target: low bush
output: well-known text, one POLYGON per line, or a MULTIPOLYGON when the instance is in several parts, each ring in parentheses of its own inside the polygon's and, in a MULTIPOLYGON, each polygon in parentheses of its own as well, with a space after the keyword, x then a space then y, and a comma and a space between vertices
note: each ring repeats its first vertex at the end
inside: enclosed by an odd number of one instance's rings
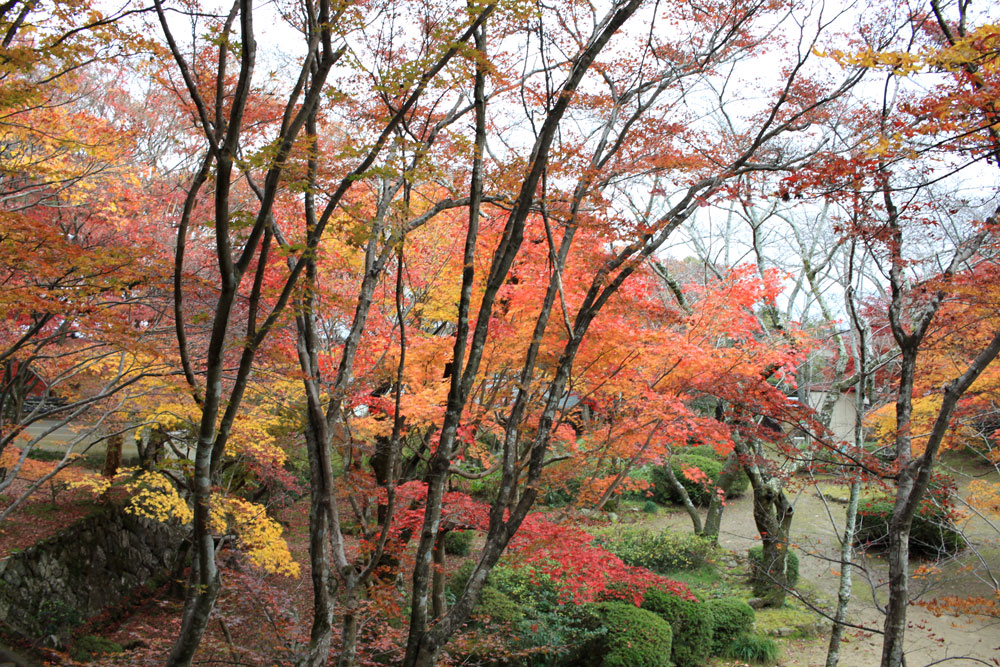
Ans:
POLYGON ((449 576, 446 585, 447 591, 453 599, 458 598, 461 594, 475 566, 474 561, 466 561, 456 570, 449 576))
POLYGON ((498 470, 484 477, 475 479, 469 481, 469 492, 472 497, 476 499, 488 502, 494 498, 499 489, 501 480, 501 471, 498 470))
POLYGON ((647 590, 643 601, 642 608, 655 613, 669 623, 673 632, 671 657, 676 667, 702 667, 706 662, 712 647, 713 618, 710 607, 703 603, 687 600, 655 588, 647 590))
MULTIPOLYGON (((548 575, 533 571, 530 567, 514 568, 503 565, 497 565, 489 573, 486 584, 503 593, 518 604, 532 606, 546 605, 547 606, 558 605, 558 590, 548 575)), ((447 590, 454 599, 460 596, 475 566, 474 561, 467 561, 451 574, 447 583, 447 590)))
POLYGON ((530 567, 521 567, 517 568, 501 565, 497 565, 490 573, 487 579, 488 583, 507 595, 517 603, 527 606, 532 606, 545 610, 560 606, 559 592, 555 582, 546 574, 536 571, 530 567))
POLYGON ((453 530, 446 533, 444 537, 444 548, 446 554, 461 556, 465 556, 469 553, 475 534, 473 531, 453 530))
MULTIPOLYGON (((748 558, 750 562, 750 579, 755 595, 762 595, 771 583, 762 562, 763 558, 763 546, 759 545, 748 549, 748 558)), ((788 551, 786 559, 786 578, 789 586, 795 586, 799 578, 799 559, 793 551, 788 551)))
POLYGON ((582 611, 583 625, 594 632, 590 640, 579 651, 573 652, 566 664, 570 663, 587 667, 670 667, 672 632, 670 624, 656 614, 624 602, 600 602, 586 605, 582 611))
MULTIPOLYGON (((965 547, 965 541, 955 525, 956 515, 953 498, 956 491, 955 482, 945 475, 933 474, 930 486, 913 518, 909 542, 911 554, 934 557, 953 554, 965 547)), ((876 550, 889 548, 889 523, 893 509, 894 501, 893 497, 883 495, 864 499, 860 502, 855 540, 863 548, 876 550)))
POLYGON ((608 529, 599 530, 594 533, 596 543, 620 558, 628 565, 646 568, 662 574, 680 571, 695 570, 713 562, 719 550, 711 540, 689 533, 678 533, 637 528, 612 527, 608 529))
POLYGON ((724 655, 730 643, 738 636, 748 632, 753 628, 755 617, 753 609, 744 601, 738 598, 730 597, 709 600, 705 603, 711 611, 713 626, 711 651, 713 655, 724 655))
MULTIPOLYGON (((517 568, 501 565, 494 568, 488 577, 472 616, 473 622, 486 626, 501 624, 508 626, 504 645, 510 656, 497 663, 494 658, 486 655, 465 655, 472 664, 530 665, 540 667, 559 664, 575 664, 565 662, 566 652, 586 644, 594 635, 602 633, 585 627, 577 605, 560 603, 558 592, 550 577, 527 568, 517 568)), ((461 594, 474 567, 474 562, 465 563, 451 575, 446 588, 453 599, 461 594)))
POLYGON ((539 499, 541 504, 551 507, 563 507, 575 501, 579 495, 581 484, 579 479, 573 478, 540 490, 539 499))
POLYGON ((777 643, 770 638, 748 633, 744 633, 738 636, 731 642, 726 650, 724 657, 745 662, 760 664, 773 664, 777 660, 779 652, 777 643))

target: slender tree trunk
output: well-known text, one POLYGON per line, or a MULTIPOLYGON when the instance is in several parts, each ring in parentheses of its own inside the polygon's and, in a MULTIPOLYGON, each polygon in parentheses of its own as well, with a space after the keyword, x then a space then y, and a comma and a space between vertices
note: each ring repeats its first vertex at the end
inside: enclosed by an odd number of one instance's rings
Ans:
POLYGON ((735 449, 727 456, 717 481, 717 486, 723 490, 723 496, 716 494, 712 495, 702 530, 698 534, 708 538, 717 544, 721 526, 721 522, 725 506, 724 497, 727 497, 732 487, 742 472, 742 468, 739 459, 739 455, 735 449))
POLYGON ((852 593, 852 572, 854 553, 853 545, 856 528, 856 522, 859 498, 860 482, 856 479, 850 484, 850 495, 846 515, 846 519, 840 556, 840 582, 838 593, 837 605, 834 615, 826 662, 826 667, 837 667, 840 655, 840 645, 848 608, 852 593))
MULTIPOLYGON (((854 545, 861 481, 861 470, 857 469, 852 480, 840 553, 841 569, 838 596, 825 667, 837 667, 840 655, 840 646, 849 603, 852 595, 852 573, 854 554, 854 545)), ((849 278, 845 298, 855 335, 855 354, 857 361, 857 370, 855 390, 854 450, 861 453, 864 447, 864 431, 863 420, 867 398, 866 389, 868 379, 867 344, 868 325, 859 317, 855 307, 853 282, 854 248, 852 243, 849 264, 849 278)), ((845 345, 841 343, 842 354, 846 357, 845 345)))
POLYGON ((889 597, 886 609, 881 667, 898 667, 904 664, 904 646, 907 608, 909 604, 909 540, 913 516, 906 516, 905 508, 914 489, 912 476, 901 471, 897 486, 896 500, 889 524, 889 597))
POLYGON ((703 535, 703 530, 702 521, 698 510, 693 503, 686 489, 677 478, 672 467, 672 455, 663 465, 664 472, 671 487, 680 497, 685 510, 692 522, 693 530, 696 535, 703 535))
POLYGON ((915 376, 917 353, 916 342, 904 336, 899 336, 902 355, 900 370, 900 379, 896 403, 896 420, 897 428, 895 447, 896 463, 898 471, 894 506, 889 523, 889 598, 887 603, 883 640, 882 667, 898 667, 903 664, 903 655, 906 625, 906 614, 909 601, 909 539, 913 513, 907 515, 907 506, 914 494, 914 473, 911 455, 911 422, 913 385, 915 376))
POLYGON ((221 580, 215 560, 214 540, 209 530, 209 505, 211 488, 209 472, 211 447, 210 442, 207 447, 199 446, 195 464, 194 487, 194 509, 192 551, 192 563, 182 619, 181 630, 166 663, 168 667, 190 665, 207 625, 221 586, 221 580))
POLYGON ((436 541, 433 553, 434 567, 432 587, 432 612, 433 618, 441 618, 447 611, 447 603, 445 591, 446 577, 446 559, 444 545, 444 538, 447 533, 444 531, 440 532, 436 541))
POLYGON ((310 634, 310 642, 306 663, 310 667, 319 667, 327 664, 329 658, 334 610, 331 589, 332 580, 331 576, 329 542, 329 526, 325 500, 326 494, 321 482, 323 478, 320 461, 317 452, 319 445, 317 436, 311 426, 307 424, 307 445, 310 467, 310 500, 309 523, 309 551, 313 597, 313 623, 310 634))
POLYGON ((345 580, 344 613, 343 611, 341 652, 337 663, 338 667, 351 667, 355 664, 357 657, 359 622, 359 583, 355 573, 341 573, 345 580))

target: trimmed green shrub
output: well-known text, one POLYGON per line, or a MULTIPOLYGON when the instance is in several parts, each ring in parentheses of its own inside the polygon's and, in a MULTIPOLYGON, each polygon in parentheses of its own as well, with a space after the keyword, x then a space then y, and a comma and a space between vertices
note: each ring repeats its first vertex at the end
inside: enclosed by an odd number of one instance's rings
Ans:
POLYGON ((539 502, 544 505, 552 507, 563 507, 576 500, 579 494, 581 483, 579 479, 573 478, 551 486, 547 486, 540 490, 539 498, 539 502))
POLYGON ((702 667, 706 662, 712 647, 713 618, 710 608, 703 603, 683 599, 655 588, 646 591, 642 608, 655 613, 669 623, 673 632, 673 640, 671 657, 676 667, 702 667))
POLYGON ((738 474, 731 484, 727 492, 727 498, 732 498, 744 495, 750 489, 750 480, 744 469, 740 466, 738 474))
POLYGON ((461 556, 466 556, 469 552, 475 535, 474 531, 464 530, 453 530, 446 533, 444 537, 444 548, 446 554, 461 556))
POLYGON ((555 583, 548 575, 534 570, 530 567, 516 568, 500 565, 493 568, 488 577, 487 582, 508 596, 518 604, 534 607, 545 610, 560 607, 559 592, 555 583))
MULTIPOLYGON (((672 457, 670 464, 675 476, 687 492, 692 502, 696 505, 709 505, 712 491, 702 484, 689 480, 683 473, 684 468, 697 467, 712 481, 717 479, 722 467, 722 463, 715 459, 694 455, 683 454, 672 457)), ((660 466, 652 470, 652 479, 654 490, 654 500, 663 503, 681 503, 682 499, 670 482, 664 467, 660 466)))
MULTIPOLYGON (((953 496, 956 492, 955 482, 945 475, 934 474, 928 490, 913 518, 909 542, 911 554, 936 557, 945 554, 953 554, 965 547, 965 540, 956 528, 953 496)), ((857 528, 855 539, 858 544, 867 549, 886 549, 889 545, 889 523, 893 510, 894 498, 883 495, 863 499, 859 505, 857 528)))
POLYGON ((738 636, 751 630, 754 624, 755 616, 753 609, 744 601, 738 598, 730 597, 709 600, 705 603, 710 609, 713 621, 712 650, 713 655, 724 655, 730 643, 738 636))
POLYGON ((487 585, 481 591, 479 601, 473 613, 477 617, 484 617, 498 623, 514 623, 524 618, 525 614, 523 609, 508 596, 494 587, 487 585))
MULTIPOLYGON (((559 607, 558 590, 548 575, 533 572, 531 568, 514 568, 498 565, 489 573, 483 592, 490 588, 503 594, 528 614, 532 608, 547 611, 559 607)), ((450 576, 446 586, 448 592, 454 600, 460 596, 475 566, 475 562, 466 561, 450 576)))
POLYGON ((712 562, 719 550, 710 539, 687 533, 678 533, 637 528, 611 527, 613 528, 594 531, 596 543, 620 558, 628 565, 647 568, 660 573, 695 570, 712 562))
POLYGON ((584 626, 592 630, 599 630, 578 654, 570 657, 573 664, 589 667, 670 667, 672 632, 670 624, 656 614, 623 602, 604 602, 585 605, 583 610, 584 626))
MULTIPOLYGON (((763 554, 763 546, 759 545, 748 549, 748 556, 750 563, 750 578, 755 595, 762 595, 764 590, 770 586, 771 582, 762 566, 763 554)), ((795 586, 799 577, 799 560, 794 551, 789 550, 786 559, 786 576, 789 586, 795 586)))
POLYGON ((724 457, 719 455, 718 453, 712 445, 700 445, 692 447, 685 447, 680 454, 680 456, 686 456, 691 455, 718 460, 722 461, 724 457))
MULTIPOLYGON (((696 467, 707 476, 710 484, 714 485, 720 477, 724 462, 712 451, 712 455, 702 455, 687 451, 671 458, 671 466, 675 476, 687 492, 694 505, 707 506, 716 490, 701 483, 689 480, 684 474, 684 468, 696 467)), ((652 469, 650 478, 653 486, 653 500, 662 503, 682 503, 682 498, 670 482, 663 466, 659 466, 652 469)), ((749 479, 742 469, 735 481, 731 485, 726 497, 740 496, 749 489, 749 479)))
POLYGON ((773 664, 777 660, 779 652, 778 645, 773 639, 749 633, 738 635, 729 645, 724 657, 745 662, 764 664, 773 664))
MULTIPOLYGON (((498 564, 490 573, 472 615, 472 622, 496 634, 498 624, 505 626, 501 629, 506 657, 498 658, 489 651, 481 654, 473 645, 467 655, 452 655, 459 663, 466 664, 553 667, 557 665, 578 665, 576 656, 586 645, 608 632, 577 605, 560 600, 559 590, 550 577, 529 567, 513 567, 498 564)), ((475 562, 467 561, 450 575, 446 590, 453 599, 460 596, 475 566, 475 562)))
MULTIPOLYGON (((681 457, 692 455, 716 460, 724 465, 728 455, 720 455, 712 445, 700 445, 695 447, 687 448, 681 453, 681 457)), ((727 497, 736 497, 741 496, 749 490, 750 484, 749 478, 744 470, 741 467, 738 475, 731 485, 727 493, 727 497)), ((715 477, 712 482, 716 481, 715 477)))
POLYGON ((642 509, 643 512, 649 514, 655 514, 659 512, 659 507, 653 500, 648 500, 644 502, 642 509))

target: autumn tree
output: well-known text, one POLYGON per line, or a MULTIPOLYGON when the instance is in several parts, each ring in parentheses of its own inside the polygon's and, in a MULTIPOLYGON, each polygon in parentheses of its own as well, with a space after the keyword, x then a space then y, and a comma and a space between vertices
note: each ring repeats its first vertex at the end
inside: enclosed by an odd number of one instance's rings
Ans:
MULTIPOLYGON (((532 91, 527 153, 520 155, 515 145, 505 144, 506 160, 493 146, 491 123, 505 123, 511 106, 497 113, 508 91, 500 85, 516 75, 483 67, 472 78, 471 99, 478 129, 463 144, 482 147, 467 156, 472 168, 463 179, 469 205, 458 307, 442 328, 451 351, 445 366, 446 409, 439 416, 424 459, 427 497, 412 576, 413 596, 406 664, 429 664, 470 613, 488 573, 532 508, 549 456, 576 359, 593 322, 639 268, 706 197, 714 196, 731 177, 760 168, 758 160, 797 163, 807 154, 769 154, 772 139, 809 119, 857 78, 816 95, 800 88, 802 60, 793 60, 785 86, 777 91, 774 106, 748 120, 749 136, 720 145, 712 160, 684 152, 684 118, 672 115, 686 93, 682 82, 708 74, 720 63, 740 56, 744 44, 758 44, 753 21, 768 12, 763 5, 744 10, 721 5, 713 8, 713 27, 703 39, 666 41, 657 36, 636 43, 649 60, 609 61, 601 53, 617 34, 649 33, 648 26, 630 23, 640 4, 623 2, 602 15, 570 6, 565 11, 582 11, 596 28, 582 34, 542 13, 538 25, 518 39, 541 33, 537 57, 556 62, 551 46, 573 44, 564 80, 554 65, 514 81, 513 94, 532 91), (517 381, 493 408, 503 411, 495 452, 501 487, 492 505, 484 550, 461 598, 432 624, 431 597, 434 549, 438 543, 447 482, 466 443, 474 442, 483 386, 495 386, 495 369, 486 365, 514 303, 507 298, 507 286, 521 283, 519 264, 530 237, 536 239, 551 268, 534 305, 517 311, 518 328, 528 327, 514 358, 517 363, 505 372, 517 381), (663 175, 653 207, 664 206, 662 214, 616 206, 615 198, 639 179, 626 179, 639 164, 651 166, 663 175), (608 239, 609 249, 592 256, 575 246, 590 228, 608 239), (655 130, 675 149, 657 151, 636 139, 655 130), (570 119, 599 129, 570 132, 570 119), (491 237, 491 249, 479 260, 481 239, 491 237), (563 172, 572 175, 571 187, 560 185, 563 172), (575 286, 566 277, 582 266, 575 286), (497 92, 487 93, 487 81, 497 92)), ((337 428, 346 418, 337 389, 322 411, 322 393, 310 408, 310 429, 331 438, 345 438, 337 428)), ((404 381, 395 380, 387 411, 394 414, 389 453, 397 462, 404 381)), ((354 318, 337 374, 326 385, 334 387, 349 380, 351 355, 365 320, 354 318)), ((392 244, 372 245, 371 258, 387 267, 397 245, 406 250, 407 215, 400 218, 392 244)), ((320 365, 308 349, 310 333, 299 339, 307 377, 317 377, 320 365)), ((491 58, 490 31, 507 29, 500 19, 496 29, 489 20, 476 50, 491 58)), ((356 588, 356 572, 335 554, 342 582, 356 588)), ((386 509, 374 537, 384 545, 392 512, 386 509)), ((327 524, 333 532, 339 523, 329 501, 327 524)), ((396 327, 405 332, 405 307, 399 307, 396 327)), ((354 611, 348 607, 344 628, 350 637, 354 611)), ((695 9, 673 8, 682 23, 695 9)), ((398 372, 405 373, 403 354, 397 355, 398 372)), ((390 493, 395 483, 391 475, 384 484, 390 493)), ((320 497, 333 495, 330 489, 319 489, 320 497)), ((404 186, 398 195, 406 206, 404 186)))
POLYGON ((158 353, 158 311, 148 300, 160 287, 165 274, 159 246, 143 233, 139 221, 158 207, 149 187, 152 176, 133 163, 142 139, 123 109, 120 82, 111 77, 109 65, 120 65, 142 39, 118 24, 131 10, 105 17, 96 11, 83 11, 80 3, 9 2, 0 7, 0 81, 0 139, 3 155, 0 177, 0 260, 4 290, 0 303, 0 364, 0 452, 9 461, 0 484, 5 490, 21 472, 33 447, 52 431, 71 423, 79 433, 64 451, 62 459, 4 510, 4 517, 33 490, 72 461, 71 455, 136 392, 135 383, 147 375, 165 372, 158 353), (25 429, 31 425, 41 425, 42 435, 28 437, 25 429))
POLYGON ((210 214, 220 290, 211 309, 212 331, 205 352, 193 358, 187 343, 182 283, 175 282, 175 317, 184 371, 201 411, 191 484, 194 502, 192 566, 180 634, 168 664, 189 664, 202 636, 220 587, 212 527, 212 489, 261 344, 274 327, 345 194, 369 168, 435 76, 492 8, 458 12, 418 68, 394 62, 385 80, 401 84, 399 104, 378 121, 370 141, 332 177, 333 183, 314 224, 304 229, 287 271, 265 281, 271 269, 282 268, 268 261, 281 229, 276 226, 275 201, 289 184, 294 150, 328 90, 326 77, 347 50, 338 44, 354 25, 347 17, 348 8, 323 1, 301 3, 299 20, 305 52, 287 90, 284 104, 257 105, 257 31, 251 2, 235 3, 228 14, 204 17, 197 11, 187 15, 194 21, 205 19, 211 32, 211 44, 196 44, 193 59, 178 42, 167 8, 156 2, 157 17, 174 64, 174 82, 183 90, 206 149, 200 166, 193 178, 179 219, 175 277, 184 271, 185 249, 202 189, 210 179, 211 197, 210 214), (237 362, 236 376, 227 380, 224 372, 235 339, 237 362), (242 182, 257 198, 251 203, 235 195, 242 182), (247 304, 241 318, 234 319, 237 302, 247 304), (247 125, 260 111, 266 115, 255 125, 247 125))

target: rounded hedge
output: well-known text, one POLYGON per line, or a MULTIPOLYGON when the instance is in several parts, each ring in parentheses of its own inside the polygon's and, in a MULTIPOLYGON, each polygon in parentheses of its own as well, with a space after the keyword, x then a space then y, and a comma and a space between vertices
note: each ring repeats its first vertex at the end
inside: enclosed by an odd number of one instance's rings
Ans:
MULTIPOLYGON (((706 475, 712 485, 717 484, 724 462, 715 456, 702 455, 694 452, 685 452, 672 458, 670 464, 675 476, 687 492, 694 505, 705 506, 709 504, 715 491, 700 483, 694 482, 686 478, 683 472, 684 468, 696 467, 706 475)), ((653 500, 662 503, 682 503, 682 498, 670 482, 663 465, 652 469, 651 480, 653 487, 653 500)), ((739 474, 728 490, 727 497, 734 497, 744 494, 749 486, 749 479, 741 469, 739 474)), ((696 449, 701 450, 707 446, 702 446, 696 449)))
POLYGON ((597 544, 620 558, 628 565, 646 568, 662 574, 668 574, 673 572, 695 570, 712 562, 717 558, 719 550, 711 539, 695 535, 689 532, 672 532, 668 530, 654 530, 642 528, 616 526, 610 529, 597 530, 593 533, 597 544))
MULTIPOLYGON (((759 545, 748 549, 748 556, 750 563, 750 579, 755 595, 762 595, 773 582, 769 579, 762 564, 763 558, 763 546, 759 545)), ((799 577, 799 559, 793 551, 789 550, 786 559, 786 579, 789 586, 795 586, 799 577)))
MULTIPOLYGON (((935 474, 912 520, 909 544, 911 552, 916 555, 935 556, 954 554, 966 546, 965 540, 956 527, 952 496, 957 492, 954 481, 945 475, 935 474)), ((881 496, 871 499, 864 499, 859 506, 855 541, 861 546, 868 549, 888 549, 889 535, 889 522, 892 514, 894 502, 891 497, 881 496)))
MULTIPOLYGON (((687 448, 682 452, 682 455, 695 455, 716 460, 724 464, 730 454, 720 454, 712 445, 700 445, 695 447, 687 448)), ((747 491, 750 485, 749 478, 746 473, 741 467, 739 471, 739 475, 733 484, 729 492, 728 497, 733 497, 741 495, 747 491)))
POLYGON ((722 461, 725 458, 719 454, 712 445, 700 445, 692 447, 685 447, 682 452, 681 456, 691 455, 700 456, 705 458, 709 458, 722 461))
POLYGON ((623 602, 613 602, 590 603, 584 607, 584 624, 592 630, 604 630, 595 634, 582 650, 580 655, 574 657, 573 663, 590 667, 671 667, 672 626, 656 614, 623 602))
POLYGON ((676 667, 702 667, 711 653, 713 625, 712 613, 709 607, 703 603, 687 600, 655 588, 646 591, 642 608, 655 613, 669 623, 673 631, 673 641, 671 657, 676 667))
POLYGON ((732 641, 738 636, 751 630, 755 620, 755 615, 753 610, 745 601, 738 598, 730 597, 726 598, 708 600, 705 604, 711 611, 713 623, 712 644, 712 655, 723 655, 732 641))
POLYGON ((443 540, 444 549, 446 554, 461 556, 465 556, 469 553, 475 535, 474 531, 468 530, 453 530, 446 533, 443 540))

